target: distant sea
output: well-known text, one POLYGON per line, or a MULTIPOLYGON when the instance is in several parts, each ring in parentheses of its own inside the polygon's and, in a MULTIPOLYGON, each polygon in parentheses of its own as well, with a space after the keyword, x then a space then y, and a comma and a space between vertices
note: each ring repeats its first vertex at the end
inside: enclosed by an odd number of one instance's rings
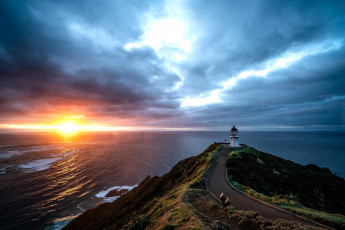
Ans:
MULTIPOLYGON (((55 134, 33 133, 11 134, 0 134, 0 229, 60 229, 72 219, 87 209, 94 207, 104 202, 114 201, 117 197, 105 198, 106 193, 112 189, 126 188, 131 189, 139 183, 148 175, 156 175, 160 176, 166 173, 180 160, 200 153, 212 143, 217 142, 228 141, 229 132, 119 132, 115 133, 103 133, 81 134, 71 140, 58 138, 55 134)), ((240 142, 272 154, 304 165, 309 164, 315 164, 321 167, 327 167, 333 172, 344 178, 345 174, 345 132, 248 132, 242 131, 240 135, 240 142)))

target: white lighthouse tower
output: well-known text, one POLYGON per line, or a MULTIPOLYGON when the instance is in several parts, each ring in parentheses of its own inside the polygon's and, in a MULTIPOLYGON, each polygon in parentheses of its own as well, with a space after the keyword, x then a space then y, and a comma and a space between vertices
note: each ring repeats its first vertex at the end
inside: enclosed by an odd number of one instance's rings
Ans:
POLYGON ((230 132, 230 147, 233 148, 238 148, 240 147, 239 142, 239 137, 237 128, 234 125, 230 132))

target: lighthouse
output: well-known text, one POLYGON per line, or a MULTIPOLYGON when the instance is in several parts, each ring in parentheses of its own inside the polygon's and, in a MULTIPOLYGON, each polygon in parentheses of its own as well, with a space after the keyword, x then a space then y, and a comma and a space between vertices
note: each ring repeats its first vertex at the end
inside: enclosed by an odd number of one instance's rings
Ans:
POLYGON ((230 147, 233 148, 238 148, 240 147, 239 142, 239 137, 237 128, 234 125, 230 132, 230 147))

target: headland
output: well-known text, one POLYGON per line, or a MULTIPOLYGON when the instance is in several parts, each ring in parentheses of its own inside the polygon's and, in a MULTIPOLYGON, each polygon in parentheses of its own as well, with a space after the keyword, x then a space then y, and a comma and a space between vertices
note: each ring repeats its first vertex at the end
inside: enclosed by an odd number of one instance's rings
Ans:
POLYGON ((225 145, 214 143, 199 155, 182 160, 172 168, 170 172, 160 177, 147 177, 135 188, 111 203, 106 203, 85 212, 69 223, 64 229, 191 229, 302 229, 325 229, 330 228, 345 229, 344 206, 340 206, 345 200, 344 188, 345 181, 328 170, 312 165, 303 166, 259 151, 247 146, 239 148, 229 148, 225 145), (229 198, 230 204, 225 207, 219 199, 219 192, 223 193, 229 198), (243 192, 237 194, 228 190, 232 185, 243 192), (281 208, 302 216, 302 217, 279 210, 281 208), (262 200, 261 203, 247 196, 262 200), (218 170, 223 170, 224 173, 218 174, 218 170))

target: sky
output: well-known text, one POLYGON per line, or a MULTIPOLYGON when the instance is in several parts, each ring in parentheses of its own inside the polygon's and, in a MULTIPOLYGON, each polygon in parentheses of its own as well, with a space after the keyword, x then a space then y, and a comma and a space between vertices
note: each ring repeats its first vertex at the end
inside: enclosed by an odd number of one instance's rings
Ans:
POLYGON ((304 0, 288 1, 238 0, 210 1, 192 0, 154 1, 100 0, 96 1, 2 0, 0 4, 0 130, 38 130, 64 119, 71 119, 85 125, 111 130, 228 130, 234 125, 243 130, 345 130, 345 1, 335 0, 304 0))

